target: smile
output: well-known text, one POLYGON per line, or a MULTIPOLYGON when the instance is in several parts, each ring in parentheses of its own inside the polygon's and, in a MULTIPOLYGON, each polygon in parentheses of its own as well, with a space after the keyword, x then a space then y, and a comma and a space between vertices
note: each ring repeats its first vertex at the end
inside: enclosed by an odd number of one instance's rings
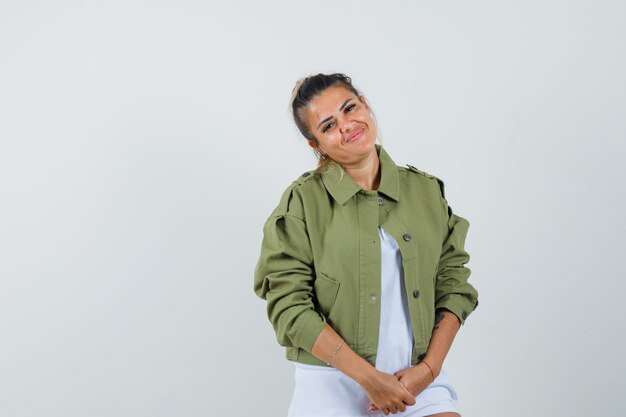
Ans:
POLYGON ((361 129, 360 131, 356 133, 349 137, 347 141, 345 142, 349 143, 357 140, 363 135, 364 129, 361 129))

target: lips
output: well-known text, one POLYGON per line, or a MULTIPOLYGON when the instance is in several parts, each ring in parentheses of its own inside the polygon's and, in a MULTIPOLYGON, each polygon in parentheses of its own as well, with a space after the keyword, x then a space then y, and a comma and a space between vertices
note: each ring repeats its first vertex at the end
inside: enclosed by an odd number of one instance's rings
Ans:
POLYGON ((349 143, 360 138, 362 136, 364 129, 360 129, 354 133, 348 138, 346 142, 349 143))

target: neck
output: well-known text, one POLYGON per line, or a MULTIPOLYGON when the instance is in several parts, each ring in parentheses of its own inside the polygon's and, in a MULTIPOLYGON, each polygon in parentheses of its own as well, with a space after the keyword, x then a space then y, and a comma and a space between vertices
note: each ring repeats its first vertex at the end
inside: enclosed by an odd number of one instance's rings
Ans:
POLYGON ((355 182, 358 185, 365 190, 377 190, 380 183, 381 173, 379 158, 375 148, 373 148, 372 152, 364 159, 356 163, 347 165, 347 164, 341 165, 345 171, 355 182))

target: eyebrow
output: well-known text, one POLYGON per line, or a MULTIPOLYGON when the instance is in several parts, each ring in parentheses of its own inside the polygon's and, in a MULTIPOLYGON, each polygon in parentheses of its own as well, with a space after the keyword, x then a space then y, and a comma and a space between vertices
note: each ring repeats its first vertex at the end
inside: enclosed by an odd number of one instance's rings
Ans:
MULTIPOLYGON (((349 98, 340 106, 339 111, 342 111, 349 101, 353 100, 353 98, 349 98)), ((332 116, 329 116, 320 122, 317 127, 319 129, 320 126, 324 123, 332 118, 332 116)))

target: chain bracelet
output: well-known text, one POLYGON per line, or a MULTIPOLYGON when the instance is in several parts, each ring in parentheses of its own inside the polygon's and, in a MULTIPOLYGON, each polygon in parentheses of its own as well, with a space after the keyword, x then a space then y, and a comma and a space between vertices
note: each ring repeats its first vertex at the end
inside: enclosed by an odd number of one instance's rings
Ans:
POLYGON ((342 339, 340 344, 339 345, 336 349, 331 356, 330 360, 326 363, 330 366, 332 366, 332 361, 335 355, 340 349, 344 343, 344 340, 342 339))

